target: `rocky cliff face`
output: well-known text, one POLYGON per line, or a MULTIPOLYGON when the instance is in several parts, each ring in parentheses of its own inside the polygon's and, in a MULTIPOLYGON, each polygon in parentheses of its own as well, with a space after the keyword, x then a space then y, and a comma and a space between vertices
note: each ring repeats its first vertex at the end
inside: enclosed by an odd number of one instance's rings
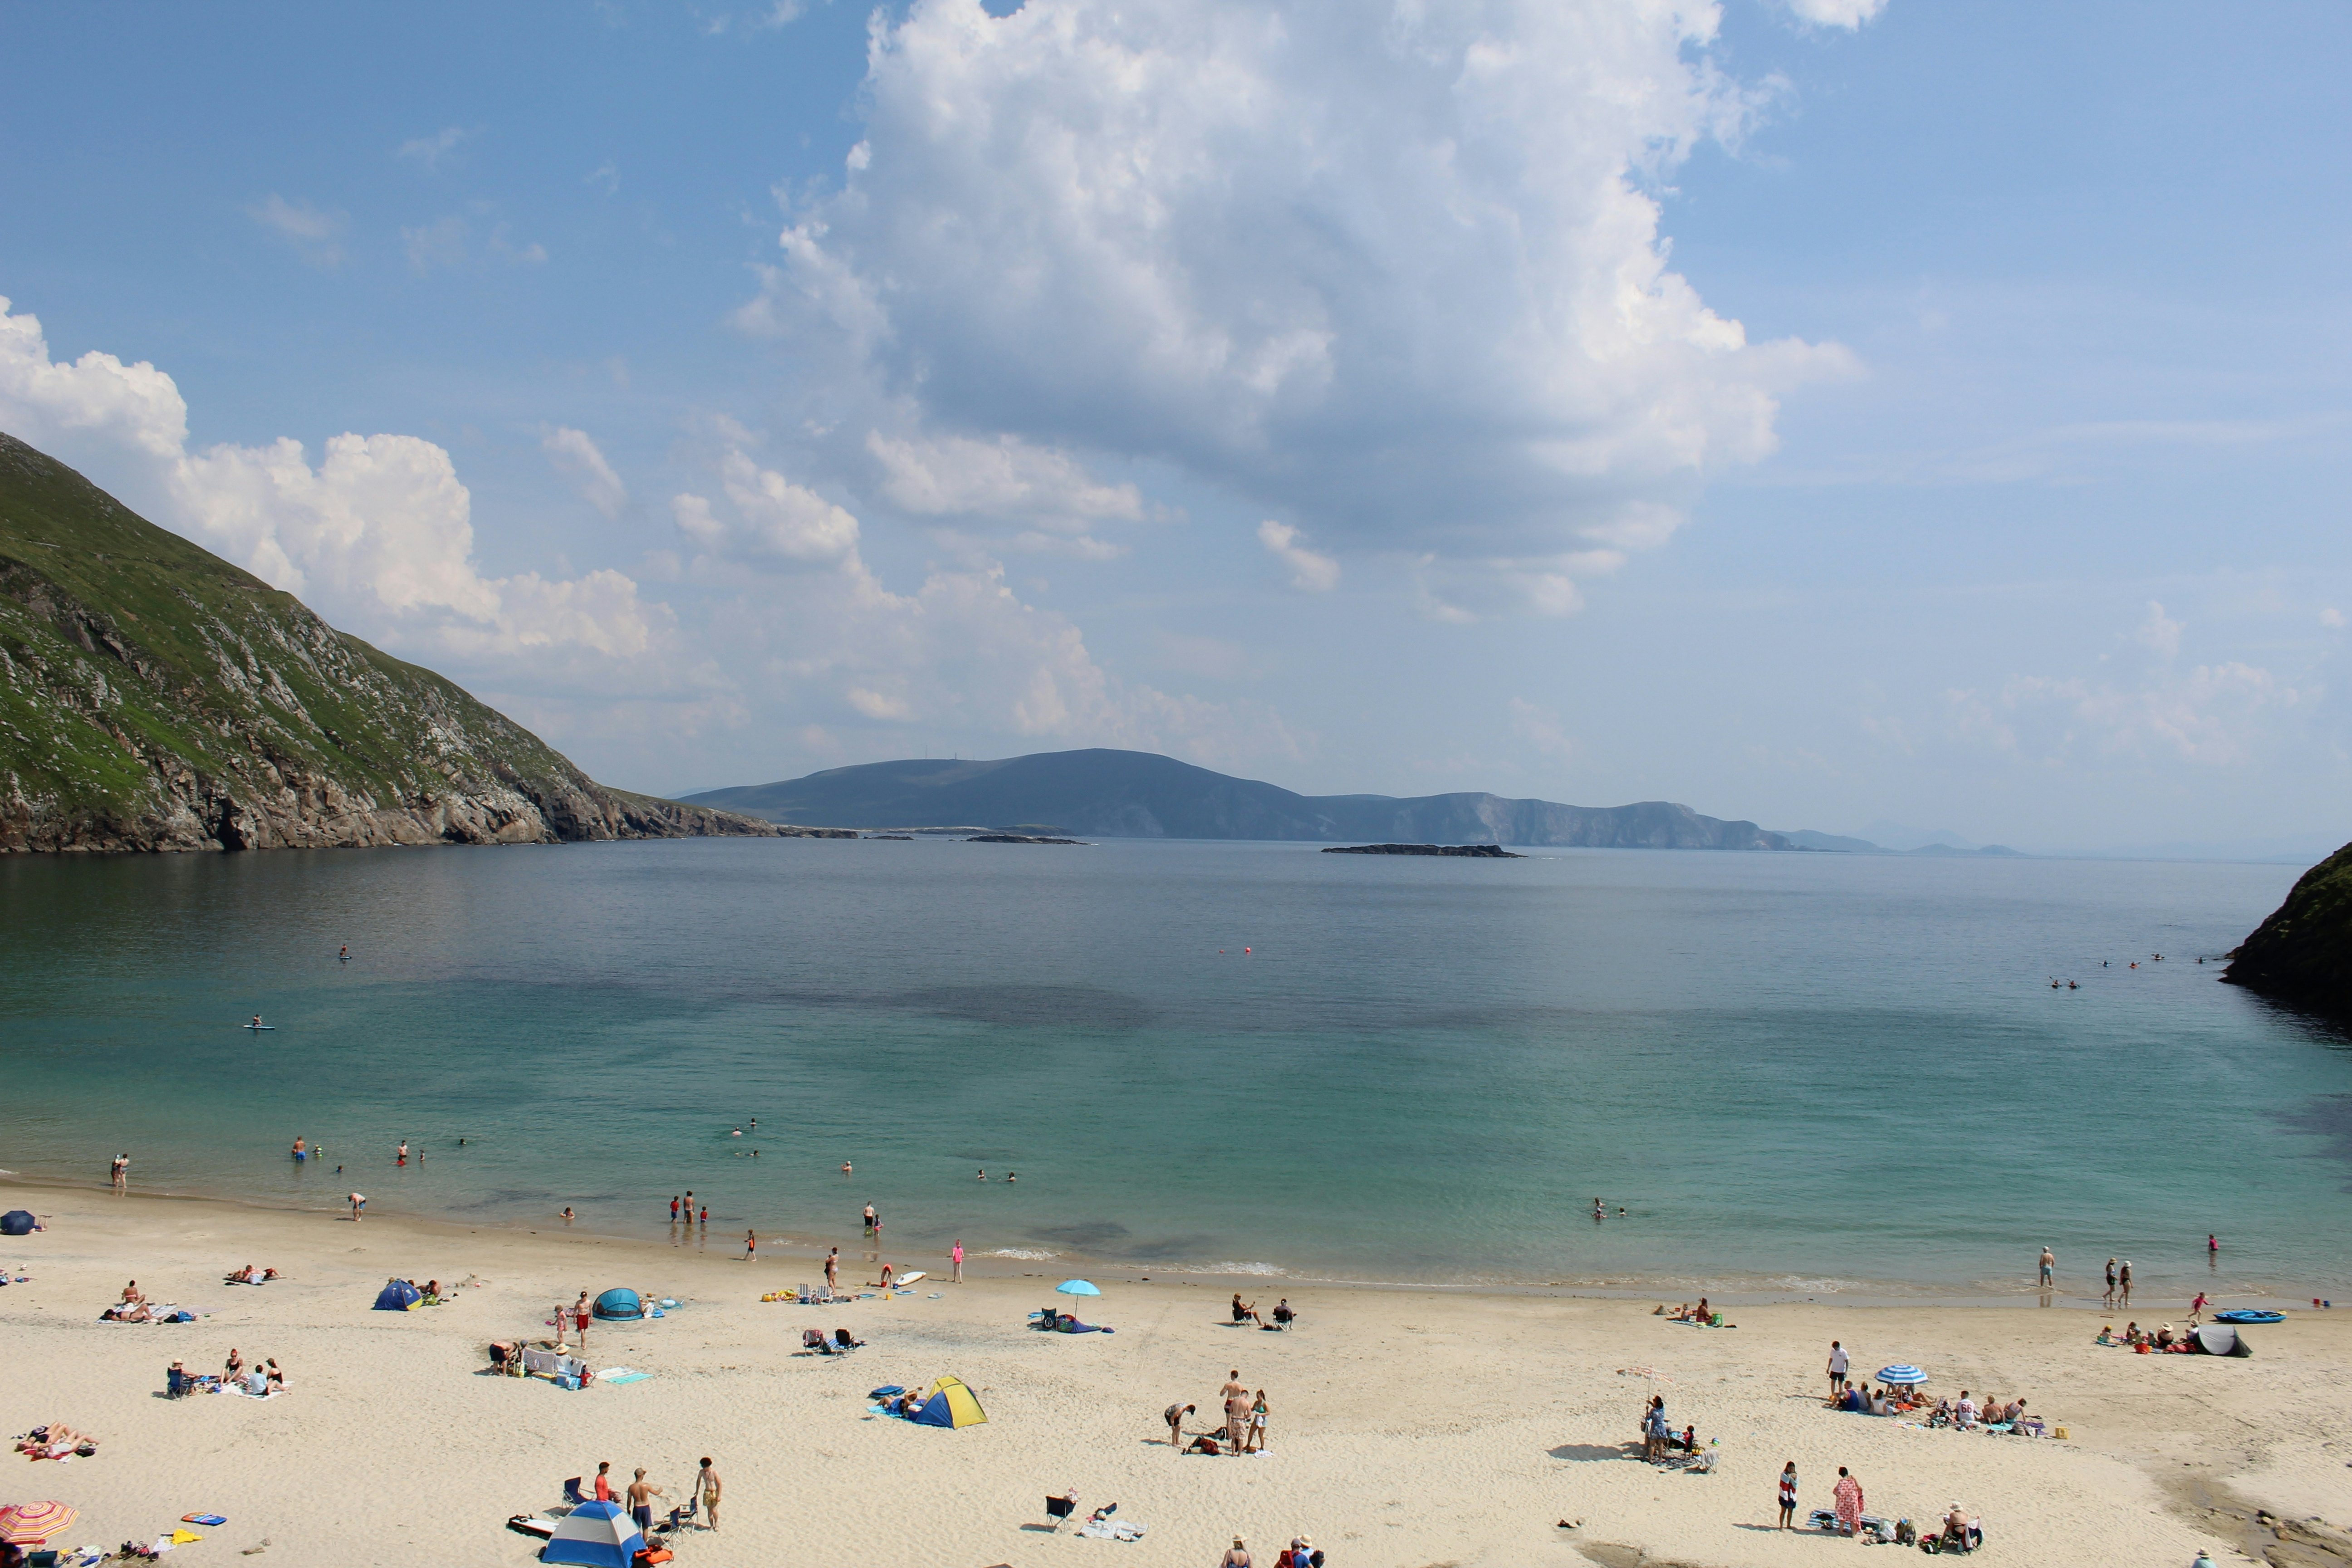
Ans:
POLYGON ((2315 1010, 2352 1018, 2352 845, 2347 846, 2301 877, 2283 903, 2232 954, 2222 979, 2315 1010))
POLYGON ((166 850, 501 843, 803 832, 742 816, 604 789, 531 734, 443 679, 335 631, 293 597, 130 512, 76 472, 0 434, 0 851, 166 850))

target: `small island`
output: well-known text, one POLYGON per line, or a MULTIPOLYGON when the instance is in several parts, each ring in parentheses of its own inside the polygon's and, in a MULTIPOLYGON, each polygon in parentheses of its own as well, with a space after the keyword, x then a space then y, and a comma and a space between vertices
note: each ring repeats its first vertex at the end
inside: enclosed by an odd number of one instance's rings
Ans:
POLYGON ((971 836, 965 842, 1035 845, 1074 845, 1085 847, 1085 841, 1064 837, 1040 837, 1009 833, 983 833, 971 836))
POLYGON ((1504 850, 1498 846, 1490 844, 1446 846, 1429 844, 1376 844, 1370 845, 1329 847, 1322 853, 1455 857, 1459 858, 1518 858, 1527 857, 1504 850))

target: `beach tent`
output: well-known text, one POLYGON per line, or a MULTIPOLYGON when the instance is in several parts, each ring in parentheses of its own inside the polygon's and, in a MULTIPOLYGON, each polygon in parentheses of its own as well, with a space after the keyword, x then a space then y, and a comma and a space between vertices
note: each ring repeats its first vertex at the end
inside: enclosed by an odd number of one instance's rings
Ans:
POLYGON ((34 1215, 26 1210, 11 1210, 0 1217, 0 1234, 13 1237, 28 1235, 34 1232, 37 1223, 34 1215))
POLYGON ((917 1424, 956 1428, 986 1422, 987 1417, 972 1392, 956 1377, 941 1377, 928 1390, 925 1402, 910 1419, 917 1424))
POLYGON ((600 1320, 637 1320, 646 1316, 646 1310, 642 1300, 635 1290, 625 1288, 615 1288, 607 1290, 596 1298, 592 1309, 593 1316, 600 1320))
POLYGON ((387 1281, 373 1303, 373 1309, 381 1310, 406 1310, 417 1305, 421 1299, 418 1290, 404 1279, 394 1279, 387 1281))
POLYGON ((2215 1323, 2203 1326, 2193 1331, 2197 1346, 2206 1353, 2243 1358, 2251 1355, 2251 1348, 2245 1339, 2231 1325, 2215 1323))
POLYGON ((592 1568, 630 1568, 635 1553, 646 1549, 646 1541, 619 1504, 611 1502, 593 1501, 576 1507, 558 1522, 540 1558, 542 1563, 581 1564, 592 1568))

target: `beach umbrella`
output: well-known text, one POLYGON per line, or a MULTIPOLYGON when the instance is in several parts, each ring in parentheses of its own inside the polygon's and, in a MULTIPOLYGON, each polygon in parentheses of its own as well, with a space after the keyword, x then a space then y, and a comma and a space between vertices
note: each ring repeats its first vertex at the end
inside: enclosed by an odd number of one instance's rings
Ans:
POLYGON ((635 1553, 646 1547, 645 1539, 617 1503, 593 1501, 577 1507, 558 1522, 540 1559, 542 1563, 579 1564, 590 1568, 631 1568, 635 1553))
POLYGON ((1058 1293, 1085 1297, 1098 1297, 1102 1294, 1097 1286, 1082 1279, 1072 1279, 1063 1282, 1055 1288, 1058 1293))
POLYGON ((1929 1380, 1921 1370, 1909 1364, 1896 1364, 1883 1368, 1877 1373, 1877 1380, 1884 1384, 1910 1385, 1923 1384, 1929 1380))
POLYGON ((0 1509, 0 1538, 17 1545, 40 1545, 72 1524, 78 1518, 78 1509, 60 1501, 50 1500, 16 1504, 0 1509))

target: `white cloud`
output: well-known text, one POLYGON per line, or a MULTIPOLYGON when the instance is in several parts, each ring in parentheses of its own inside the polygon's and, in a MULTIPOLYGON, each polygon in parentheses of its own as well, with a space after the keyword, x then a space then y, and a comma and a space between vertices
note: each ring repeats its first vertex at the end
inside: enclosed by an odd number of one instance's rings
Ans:
POLYGON ((341 241, 349 226, 346 215, 320 209, 304 203, 291 202, 275 193, 245 210, 254 221, 292 245, 305 260, 320 267, 335 267, 345 258, 341 241))
POLYGON ((1785 0, 1789 9, 1801 20, 1811 25, 1835 26, 1854 29, 1875 17, 1885 7, 1887 0, 1785 0))
POLYGON ((442 162, 474 133, 460 127, 447 127, 436 133, 404 142, 395 150, 395 156, 416 163, 430 172, 436 172, 442 162))
POLYGON ((814 567, 835 569, 861 578, 866 574, 857 547, 861 530, 856 518, 836 503, 756 463, 738 447, 729 447, 719 463, 719 477, 734 514, 733 521, 720 519, 706 497, 686 492, 673 498, 673 518, 705 555, 782 569, 814 567))
POLYGON ((409 268, 421 276, 436 267, 456 267, 466 259, 468 226, 461 216, 446 215, 429 224, 415 227, 402 226, 400 233, 409 268))
POLYGON ((491 656, 565 646, 616 657, 641 657, 656 643, 665 611, 640 604, 632 580, 611 571, 558 583, 531 574, 490 578, 475 561, 469 494, 443 447, 412 436, 342 434, 328 439, 315 468, 300 442, 284 437, 259 447, 222 443, 192 454, 185 448, 186 406, 171 377, 146 363, 129 366, 95 350, 71 364, 52 363, 37 318, 12 314, 0 298, 0 426, 37 446, 89 450, 112 483, 156 507, 156 520, 218 550, 277 586, 303 596, 338 624, 376 638, 491 656))
POLYGON ((1299 529, 1268 519, 1260 522, 1255 533, 1263 547, 1290 569, 1292 584, 1302 591, 1318 593, 1328 592, 1338 584, 1340 574, 1339 563, 1332 557, 1316 552, 1297 542, 1302 538, 1299 529))
POLYGON ((616 195, 621 182, 621 172, 615 161, 607 159, 599 167, 585 177, 583 183, 597 186, 608 196, 616 195))
MULTIPOLYGON (((848 363, 929 424, 993 432, 1033 448, 1160 459, 1299 521, 1334 558, 1357 550, 1433 556, 1461 574, 1507 575, 1598 546, 1622 550, 1664 540, 1704 475, 1771 452, 1779 395, 1805 379, 1852 369, 1844 352, 1790 341, 1755 345, 1668 267, 1649 179, 1705 137, 1737 131, 1748 100, 1706 61, 1715 9, 1602 0, 1497 0, 1457 8, 1400 5, 1384 23, 1357 9, 1213 0, 1034 0, 999 18, 972 0, 921 0, 871 36, 866 133, 837 192, 796 213, 739 325, 810 344, 820 327, 848 363)), ((1562 605, 1575 590, 1542 565, 1518 602, 1562 605)))
POLYGON ((2328 606, 2322 609, 2319 616, 2320 624, 2324 626, 2331 628, 2342 628, 2347 623, 2345 616, 2335 606, 2328 606))
POLYGON ((1575 754, 1575 744, 1566 732, 1559 714, 1556 710, 1514 697, 1507 703, 1513 731, 1540 754, 1563 761, 1571 759, 1575 754))
POLYGON ((543 426, 541 444, 553 468, 570 482, 583 500, 607 517, 617 518, 629 503, 626 487, 589 435, 572 426, 543 426))
POLYGON ((2133 635, 2135 640, 2162 659, 2169 660, 2178 656, 2184 623, 2168 618, 2161 603, 2150 601, 2147 607, 2147 615, 2133 635))
POLYGON ((1013 520, 1068 532, 1081 532, 1099 521, 1136 521, 1144 515, 1140 493, 1132 482, 1108 486, 1094 479, 1066 452, 1036 447, 1011 435, 986 441, 965 437, 894 438, 872 430, 865 445, 882 469, 882 494, 905 510, 920 516, 978 515, 1013 520))

